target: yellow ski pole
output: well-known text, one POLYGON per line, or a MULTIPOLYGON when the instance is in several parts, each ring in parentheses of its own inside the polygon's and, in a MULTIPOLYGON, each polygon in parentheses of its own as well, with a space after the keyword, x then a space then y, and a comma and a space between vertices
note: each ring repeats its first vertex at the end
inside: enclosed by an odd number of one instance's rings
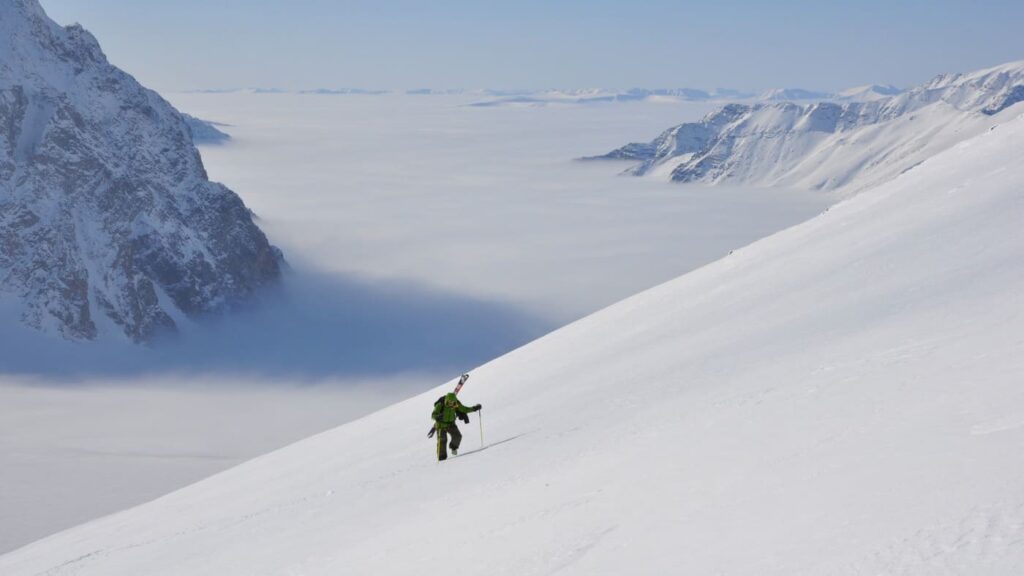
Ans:
POLYGON ((480 430, 480 440, 481 450, 484 446, 484 440, 482 422, 482 410, 478 411, 478 419, 480 430))

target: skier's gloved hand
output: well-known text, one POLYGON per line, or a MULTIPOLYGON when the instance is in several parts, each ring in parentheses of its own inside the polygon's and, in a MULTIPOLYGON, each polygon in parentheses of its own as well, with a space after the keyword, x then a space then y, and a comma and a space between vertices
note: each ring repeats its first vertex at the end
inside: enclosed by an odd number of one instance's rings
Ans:
POLYGON ((473 408, 474 411, 478 411, 482 409, 482 404, 479 404, 474 405, 473 408))

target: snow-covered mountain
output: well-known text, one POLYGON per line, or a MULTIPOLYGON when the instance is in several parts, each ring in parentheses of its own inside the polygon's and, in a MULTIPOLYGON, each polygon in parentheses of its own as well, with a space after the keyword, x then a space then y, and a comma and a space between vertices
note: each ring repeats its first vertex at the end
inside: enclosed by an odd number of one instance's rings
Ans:
POLYGON ((157 94, 140 86, 132 77, 109 64, 95 38, 78 25, 62 28, 48 18, 36 0, 5 0, 0 3, 0 292, 21 307, 26 324, 73 339, 92 339, 105 332, 122 333, 137 341, 147 340, 159 331, 173 329, 181 318, 219 311, 244 301, 280 276, 281 256, 253 222, 251 214, 236 194, 207 178, 186 119, 157 94))
POLYGON ((220 130, 218 126, 222 127, 225 125, 214 122, 203 120, 190 115, 182 113, 181 115, 188 126, 195 144, 223 144, 231 139, 230 135, 220 130))
POLYGON ((758 96, 758 100, 769 101, 787 101, 810 100, 826 100, 834 98, 836 95, 826 92, 816 91, 799 88, 778 88, 767 90, 758 96))
POLYGON ((718 262, 601 311, 477 369, 462 394, 466 402, 483 404, 484 449, 475 422, 465 428, 465 448, 456 459, 436 464, 426 434, 432 402, 448 385, 230 470, 145 505, 73 529, 0 557, 0 573, 9 576, 52 574, 84 576, 422 574, 439 566, 495 575, 703 574, 813 576, 978 574, 1012 576, 1024 573, 1024 391, 1024 195, 1024 117, 1019 114, 994 129, 938 154, 877 189, 867 191, 806 222, 737 251, 718 262))
POLYGON ((872 101, 897 95, 903 92, 903 90, 894 86, 888 85, 866 85, 847 89, 840 92, 836 95, 836 99, 840 100, 861 101, 872 101))
POLYGON ((595 159, 626 159, 640 162, 628 172, 637 175, 651 174, 681 182, 702 181, 712 183, 732 181, 764 185, 784 185, 815 189, 862 189, 887 180, 950 146, 987 130, 1015 112, 1009 108, 1024 99, 1024 62, 1016 62, 972 73, 940 76, 928 83, 892 96, 849 102, 729 104, 695 123, 682 124, 665 131, 650 143, 632 143, 595 159))

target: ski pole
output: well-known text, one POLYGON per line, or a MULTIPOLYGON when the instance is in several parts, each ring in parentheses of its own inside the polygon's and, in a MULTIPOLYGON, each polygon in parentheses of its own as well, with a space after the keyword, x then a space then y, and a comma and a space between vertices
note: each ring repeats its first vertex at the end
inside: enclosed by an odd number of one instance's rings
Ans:
POLYGON ((480 440, 481 450, 484 446, 484 440, 482 422, 482 410, 478 412, 478 419, 480 430, 480 440))

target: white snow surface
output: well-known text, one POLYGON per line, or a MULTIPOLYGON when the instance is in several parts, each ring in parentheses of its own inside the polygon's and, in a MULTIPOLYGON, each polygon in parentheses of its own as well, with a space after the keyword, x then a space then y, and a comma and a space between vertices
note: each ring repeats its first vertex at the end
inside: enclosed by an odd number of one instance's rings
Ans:
POLYGON ((0 554, 65 529, 150 500, 312 434, 338 426, 422 390, 433 380, 417 377, 338 381, 302 386, 244 378, 177 375, 129 379, 96 378, 62 385, 3 375, 0 384, 0 554))
POLYGON ((950 574, 1019 575, 1024 571, 1024 387, 1024 163, 1024 117, 1017 117, 793 228, 785 230, 683 277, 618 303, 473 371, 462 399, 484 404, 486 447, 480 450, 476 421, 466 428, 463 454, 443 464, 436 463, 425 435, 431 401, 452 383, 349 424, 264 456, 143 506, 73 529, 0 557, 1 574, 119 575, 420 574, 445 565, 468 573, 511 574, 945 575, 950 574))
MULTIPOLYGON (((939 152, 979 134, 1022 111, 1019 103, 1024 100, 1024 60, 965 74, 942 75, 925 84, 900 93, 872 97, 860 88, 834 102, 820 102, 802 105, 789 102, 727 105, 696 123, 686 123, 670 128, 648 144, 633 143, 598 158, 622 159, 627 151, 642 151, 628 158, 642 162, 628 172, 685 182, 728 183, 767 187, 784 186, 806 189, 838 190, 848 195, 884 183, 939 152)), ((868 87, 868 91, 888 91, 887 87, 868 87)))

